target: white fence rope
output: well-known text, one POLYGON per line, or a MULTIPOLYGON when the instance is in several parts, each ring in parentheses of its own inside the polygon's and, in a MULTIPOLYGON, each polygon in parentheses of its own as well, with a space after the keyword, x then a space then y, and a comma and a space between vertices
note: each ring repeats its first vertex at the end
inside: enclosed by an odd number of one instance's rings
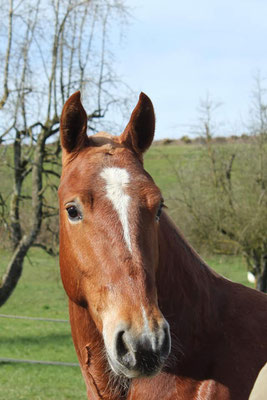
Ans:
POLYGON ((0 358, 0 363, 19 363, 36 364, 47 365, 66 366, 79 367, 79 364, 77 363, 61 362, 51 361, 33 360, 6 358, 0 358))
POLYGON ((68 320, 58 319, 47 318, 35 317, 20 316, 14 315, 0 314, 0 317, 6 318, 17 319, 34 320, 38 321, 53 322, 66 323, 70 322, 68 320))

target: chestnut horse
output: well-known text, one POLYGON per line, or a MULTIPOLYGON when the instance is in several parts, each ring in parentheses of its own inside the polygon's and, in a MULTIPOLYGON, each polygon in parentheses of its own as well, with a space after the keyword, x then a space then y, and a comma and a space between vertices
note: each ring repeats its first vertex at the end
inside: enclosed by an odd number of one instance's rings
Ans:
POLYGON ((60 213, 60 263, 62 280, 69 299, 70 320, 73 339, 90 400, 144 400, 202 400, 206 399, 227 400, 244 400, 248 398, 254 382, 260 370, 267 360, 267 296, 226 279, 211 270, 190 246, 163 210, 163 200, 161 192, 143 166, 143 155, 152 143, 155 125, 153 105, 148 97, 142 93, 123 134, 114 137, 104 132, 87 137, 87 115, 80 101, 80 92, 71 96, 64 106, 61 118, 61 135, 63 166, 59 191, 60 213))

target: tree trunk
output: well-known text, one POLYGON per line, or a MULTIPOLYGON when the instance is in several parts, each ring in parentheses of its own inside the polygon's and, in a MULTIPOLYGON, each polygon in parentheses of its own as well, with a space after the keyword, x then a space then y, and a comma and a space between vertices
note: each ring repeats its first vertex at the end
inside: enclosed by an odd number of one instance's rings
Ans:
MULTIPOLYGON (((0 284, 0 307, 6 302, 12 293, 16 286, 22 273, 24 259, 29 249, 33 244, 37 237, 40 231, 42 220, 43 185, 42 184, 42 175, 45 146, 45 141, 47 137, 47 133, 44 129, 38 137, 37 143, 34 151, 34 155, 32 171, 32 199, 31 222, 31 227, 29 233, 23 236, 15 247, 11 260, 0 284)), ((18 232, 21 232, 20 219, 16 220, 18 232)), ((15 176, 15 182, 17 182, 16 175, 15 176)), ((11 214, 15 211, 11 209, 11 214)), ((19 218, 18 214, 14 214, 19 218)))
POLYGON ((267 256, 266 254, 263 258, 263 266, 256 278, 256 286, 257 290, 267 293, 267 256))
POLYGON ((12 293, 15 288, 22 273, 24 257, 25 257, 30 246, 30 244, 27 240, 27 236, 24 236, 17 247, 14 251, 12 257, 5 274, 3 276, 0 288, 0 307, 5 303, 12 293))
POLYGON ((22 235, 19 212, 20 210, 21 192, 23 180, 21 166, 21 135, 19 131, 17 131, 16 136, 13 147, 14 155, 14 180, 13 191, 11 196, 10 209, 10 221, 11 238, 13 250, 16 249, 22 237, 22 235))

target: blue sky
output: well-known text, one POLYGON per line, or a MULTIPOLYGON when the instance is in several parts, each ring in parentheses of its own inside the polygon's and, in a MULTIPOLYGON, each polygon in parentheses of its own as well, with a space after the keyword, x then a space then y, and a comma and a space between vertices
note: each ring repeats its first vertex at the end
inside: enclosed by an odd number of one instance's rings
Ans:
POLYGON ((133 17, 126 31, 126 37, 121 45, 115 51, 118 71, 126 83, 137 92, 144 91, 154 103, 157 119, 156 138, 177 137, 193 132, 192 126, 198 119, 198 107, 201 98, 205 98, 208 92, 216 103, 221 101, 222 105, 216 112, 218 134, 242 133, 246 128, 245 123, 248 122, 253 86, 253 78, 260 71, 262 77, 267 77, 267 1, 262 0, 210 1, 187 0, 187 2, 176 0, 157 1, 153 0, 129 0, 128 4, 131 8, 133 17))

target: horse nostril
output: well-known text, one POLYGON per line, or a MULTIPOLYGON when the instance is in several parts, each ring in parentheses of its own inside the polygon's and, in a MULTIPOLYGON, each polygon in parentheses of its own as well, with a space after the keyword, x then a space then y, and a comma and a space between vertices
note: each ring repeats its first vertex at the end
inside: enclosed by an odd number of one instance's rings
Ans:
POLYGON ((116 349, 118 358, 121 363, 129 368, 130 367, 134 367, 136 363, 135 357, 133 353, 130 350, 127 343, 127 340, 125 331, 121 331, 117 333, 116 344, 116 349))
POLYGON ((117 354, 120 358, 124 356, 128 351, 128 349, 125 344, 123 337, 125 333, 125 331, 121 331, 117 333, 116 346, 117 354))

